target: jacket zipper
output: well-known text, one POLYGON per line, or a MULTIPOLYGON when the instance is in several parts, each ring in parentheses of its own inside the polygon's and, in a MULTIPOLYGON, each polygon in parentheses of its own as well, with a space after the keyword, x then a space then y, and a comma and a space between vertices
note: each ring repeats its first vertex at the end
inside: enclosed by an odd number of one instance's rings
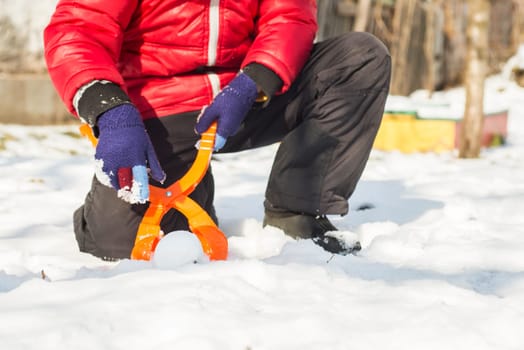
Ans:
MULTIPOLYGON (((216 65, 217 53, 218 48, 219 30, 219 10, 220 0, 210 0, 209 11, 209 27, 208 50, 208 61, 207 63, 208 67, 212 67, 216 65)), ((213 73, 209 73, 208 75, 213 91, 213 96, 216 96, 220 90, 220 81, 217 75, 213 73)))

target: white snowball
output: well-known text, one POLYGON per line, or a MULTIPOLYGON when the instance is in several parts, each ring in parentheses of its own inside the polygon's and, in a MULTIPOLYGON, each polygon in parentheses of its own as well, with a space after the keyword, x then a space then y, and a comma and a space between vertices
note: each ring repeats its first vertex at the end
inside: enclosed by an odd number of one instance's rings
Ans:
POLYGON ((161 269, 172 269, 187 264, 205 261, 206 257, 204 253, 200 242, 194 234, 188 231, 173 231, 162 238, 159 242, 154 252, 152 261, 154 266, 161 269))

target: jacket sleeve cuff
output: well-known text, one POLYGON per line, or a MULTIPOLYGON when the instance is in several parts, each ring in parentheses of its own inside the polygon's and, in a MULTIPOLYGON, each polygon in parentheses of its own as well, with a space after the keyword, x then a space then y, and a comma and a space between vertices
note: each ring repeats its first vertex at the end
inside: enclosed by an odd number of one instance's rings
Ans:
POLYGON ((241 70, 252 79, 257 85, 260 90, 270 99, 276 92, 280 91, 283 85, 283 81, 275 72, 263 65, 258 63, 250 63, 241 70))
POLYGON ((128 96, 118 85, 108 81, 94 81, 79 89, 74 98, 74 106, 77 112, 78 116, 92 127, 96 127, 96 123, 99 116, 110 109, 123 104, 132 103, 128 96))

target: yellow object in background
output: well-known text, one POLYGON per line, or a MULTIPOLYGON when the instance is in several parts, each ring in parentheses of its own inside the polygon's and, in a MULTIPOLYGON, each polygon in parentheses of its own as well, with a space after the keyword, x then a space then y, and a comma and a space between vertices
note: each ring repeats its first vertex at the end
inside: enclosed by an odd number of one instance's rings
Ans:
POLYGON ((374 144, 374 148, 379 150, 390 151, 397 150, 405 153, 420 152, 439 152, 453 150, 455 146, 456 130, 456 122, 451 120, 427 119, 418 119, 414 113, 385 113, 374 144))

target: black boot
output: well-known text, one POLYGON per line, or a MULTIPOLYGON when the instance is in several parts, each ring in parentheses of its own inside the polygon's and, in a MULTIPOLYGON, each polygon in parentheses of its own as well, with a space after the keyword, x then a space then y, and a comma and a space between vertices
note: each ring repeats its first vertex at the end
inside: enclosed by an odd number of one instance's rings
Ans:
POLYGON ((281 229, 287 235, 297 239, 310 239, 325 250, 335 254, 345 255, 356 252, 361 250, 361 244, 357 242, 351 246, 333 236, 326 234, 326 233, 338 230, 329 220, 326 216, 314 216, 310 215, 278 210, 278 211, 266 210, 263 225, 264 227, 268 225, 281 229))

